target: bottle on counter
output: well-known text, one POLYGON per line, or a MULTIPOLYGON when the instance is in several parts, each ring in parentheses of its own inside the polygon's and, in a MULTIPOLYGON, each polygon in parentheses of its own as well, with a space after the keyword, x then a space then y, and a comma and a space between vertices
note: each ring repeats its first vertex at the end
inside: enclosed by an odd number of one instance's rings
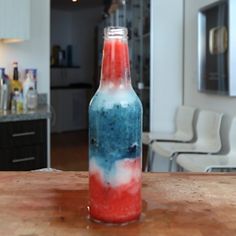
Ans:
POLYGON ((11 106, 11 111, 12 113, 16 112, 17 108, 17 104, 18 98, 20 95, 20 94, 17 88, 15 88, 13 95, 12 93, 11 106))
MULTIPOLYGON (((23 93, 24 105, 24 109, 27 109, 27 92, 28 94, 30 87, 32 90, 36 90, 35 81, 33 76, 33 72, 30 70, 28 70, 26 74, 26 78, 23 83, 23 93)), ((32 94, 32 91, 31 92, 32 94)))
POLYGON ((38 96, 36 90, 32 87, 30 87, 27 93, 26 98, 27 109, 32 110, 33 110, 37 108, 38 100, 38 96))
POLYGON ((21 92, 16 89, 15 88, 15 92, 16 106, 16 111, 17 113, 21 113, 24 109, 23 102, 23 97, 22 92, 21 92))
POLYGON ((130 72, 128 43, 127 36, 127 29, 122 27, 109 27, 104 30, 104 42, 102 66, 100 86, 90 103, 89 110, 89 205, 90 217, 98 221, 112 223, 122 223, 136 220, 140 217, 141 211, 141 169, 142 147, 141 143, 142 125, 142 106, 138 97, 132 88, 130 72))
POLYGON ((0 68, 0 110, 7 110, 9 109, 10 99, 10 86, 8 78, 5 74, 5 70, 4 68, 0 68))
POLYGON ((20 80, 19 79, 18 63, 16 62, 14 62, 13 65, 13 76, 11 82, 11 90, 13 94, 14 92, 14 90, 17 89, 21 92, 22 90, 22 84, 20 80))

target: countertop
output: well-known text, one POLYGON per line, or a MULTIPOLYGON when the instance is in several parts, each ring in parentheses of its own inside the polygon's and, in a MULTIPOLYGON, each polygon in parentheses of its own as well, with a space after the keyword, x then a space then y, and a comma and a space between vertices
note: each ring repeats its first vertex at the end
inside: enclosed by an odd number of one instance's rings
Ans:
POLYGON ((38 109, 19 112, 4 111, 0 111, 0 122, 7 122, 18 121, 33 120, 42 119, 46 119, 50 118, 50 109, 48 105, 44 104, 40 104, 37 108, 38 109))
POLYGON ((88 217, 87 204, 88 206, 88 177, 86 172, 0 172, 0 235, 23 236, 67 236, 71 235, 76 236, 141 236, 145 235, 150 236, 232 236, 236 235, 236 174, 214 174, 162 173, 151 173, 143 174, 143 212, 140 220, 133 223, 121 225, 108 225, 92 222, 88 217))

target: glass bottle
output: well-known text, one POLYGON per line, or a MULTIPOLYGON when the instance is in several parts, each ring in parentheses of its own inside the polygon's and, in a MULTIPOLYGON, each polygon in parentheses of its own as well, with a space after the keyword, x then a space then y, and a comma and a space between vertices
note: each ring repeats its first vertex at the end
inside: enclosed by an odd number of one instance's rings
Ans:
POLYGON ((19 80, 18 66, 18 63, 17 62, 13 62, 13 80, 19 80))
POLYGON ((11 81, 11 92, 14 93, 14 90, 17 89, 21 92, 22 90, 22 84, 19 79, 18 63, 17 62, 13 62, 13 79, 11 81))
POLYGON ((127 34, 127 29, 122 27, 109 27, 104 29, 104 41, 103 56, 100 86, 90 103, 89 110, 89 201, 90 217, 101 222, 118 223, 128 222, 138 219, 141 213, 141 170, 142 148, 141 144, 142 122, 142 106, 140 101, 133 89, 131 83, 127 34))
POLYGON ((16 112, 17 108, 17 102, 19 98, 20 94, 18 89, 16 87, 12 96, 11 103, 11 110, 13 113, 16 112))
POLYGON ((5 75, 5 70, 4 68, 0 68, 0 110, 4 110, 5 111, 9 109, 10 101, 10 86, 8 78, 6 74, 5 75))
POLYGON ((26 101, 27 109, 32 110, 37 108, 38 101, 38 97, 37 93, 35 89, 32 88, 34 87, 30 87, 27 93, 26 97, 26 101))

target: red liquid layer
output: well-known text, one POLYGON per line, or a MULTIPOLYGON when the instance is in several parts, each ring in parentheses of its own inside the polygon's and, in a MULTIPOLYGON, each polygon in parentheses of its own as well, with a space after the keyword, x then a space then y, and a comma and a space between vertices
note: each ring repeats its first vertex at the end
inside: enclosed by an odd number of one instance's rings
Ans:
POLYGON ((119 85, 122 79, 126 79, 130 76, 129 65, 129 55, 128 46, 127 42, 125 42, 121 40, 115 39, 111 39, 113 40, 105 40, 104 44, 103 55, 102 76, 102 80, 104 81, 108 81, 112 82, 117 85, 119 85))
MULTIPOLYGON (((141 176, 137 178, 133 178, 127 183, 121 185, 117 187, 113 187, 103 181, 99 173, 96 172, 91 174, 90 175, 89 187, 90 191, 90 216, 94 219, 104 222, 115 223, 120 223, 132 221, 138 219, 141 213, 141 176)), ((140 166, 140 161, 136 161, 132 167, 129 162, 128 165, 136 171, 140 166)))

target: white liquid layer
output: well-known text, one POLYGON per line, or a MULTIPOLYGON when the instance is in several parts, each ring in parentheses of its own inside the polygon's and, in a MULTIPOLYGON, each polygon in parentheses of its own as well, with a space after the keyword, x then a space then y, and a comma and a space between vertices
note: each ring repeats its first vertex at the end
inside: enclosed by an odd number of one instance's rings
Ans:
POLYGON ((90 174, 97 174, 101 177, 101 181, 105 183, 109 182, 110 186, 114 188, 119 187, 123 185, 128 184, 132 181, 135 182, 140 182, 141 178, 141 168, 140 163, 141 162, 136 159, 124 159, 116 161, 112 167, 110 173, 109 171, 109 175, 105 177, 103 171, 103 169, 97 165, 93 157, 90 161, 90 165, 89 170, 90 174))
POLYGON ((137 102, 137 96, 133 90, 132 88, 122 88, 116 89, 118 88, 110 89, 109 90, 109 86, 104 86, 99 89, 99 95, 96 99, 96 107, 98 108, 103 107, 103 109, 107 110, 112 108, 115 104, 119 104, 123 107, 125 107, 136 102, 137 102))

